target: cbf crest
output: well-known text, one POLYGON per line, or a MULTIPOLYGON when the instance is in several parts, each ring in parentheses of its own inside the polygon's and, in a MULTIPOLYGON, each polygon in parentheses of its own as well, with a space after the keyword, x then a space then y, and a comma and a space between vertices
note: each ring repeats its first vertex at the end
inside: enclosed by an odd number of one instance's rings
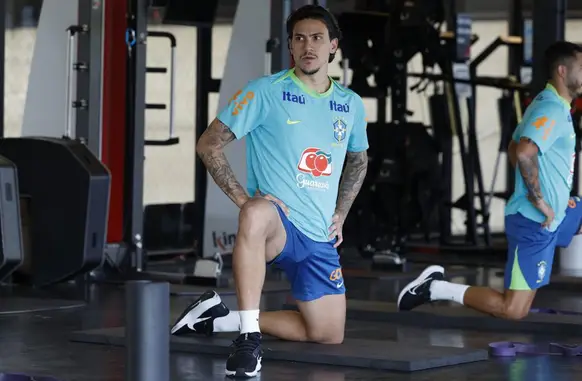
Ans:
POLYGON ((538 271, 537 272, 538 278, 536 283, 541 283, 543 282, 546 275, 547 265, 548 264, 544 261, 540 261, 537 266, 538 267, 538 271))
POLYGON ((335 139, 337 143, 341 143, 345 140, 347 133, 347 122, 341 117, 336 117, 333 123, 334 139, 335 139))

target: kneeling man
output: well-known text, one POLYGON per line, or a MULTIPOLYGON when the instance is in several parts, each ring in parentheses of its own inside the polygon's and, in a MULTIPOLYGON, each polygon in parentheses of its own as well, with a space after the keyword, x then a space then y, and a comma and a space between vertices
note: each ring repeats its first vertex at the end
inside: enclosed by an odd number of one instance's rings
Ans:
POLYGON ((342 241, 342 227, 349 210, 361 187, 366 173, 368 144, 363 100, 353 92, 339 85, 328 76, 328 66, 337 51, 340 31, 335 18, 323 7, 309 5, 294 11, 287 23, 290 50, 296 64, 294 68, 255 80, 234 95, 229 104, 210 125, 197 144, 197 151, 217 185, 240 207, 239 224, 233 255, 233 270, 237 293, 239 311, 229 311, 214 291, 207 292, 184 312, 171 330, 176 335, 193 331, 208 334, 215 332, 241 332, 226 363, 226 376, 254 377, 261 368, 261 333, 292 341, 308 341, 326 344, 337 344, 343 341, 346 309, 345 288, 337 250, 342 241), (267 263, 274 263, 283 269, 291 283, 292 292, 300 311, 259 312, 259 307, 267 263), (246 191, 236 180, 223 152, 225 145, 246 135, 248 179, 246 191))

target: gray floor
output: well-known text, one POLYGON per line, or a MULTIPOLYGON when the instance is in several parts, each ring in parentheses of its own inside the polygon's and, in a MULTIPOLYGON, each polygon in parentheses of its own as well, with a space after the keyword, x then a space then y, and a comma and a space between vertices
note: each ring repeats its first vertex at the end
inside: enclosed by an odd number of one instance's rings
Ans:
MULTIPOLYGON (((106 327, 115 327, 124 325, 124 306, 123 291, 115 287, 96 286, 91 289, 92 302, 83 308, 46 312, 0 316, 0 338, 3 344, 0 350, 0 372, 6 372, 53 376, 65 381, 122 381, 124 377, 125 349, 69 342, 66 337, 70 331, 106 327)), ((514 359, 494 359, 471 364, 409 374, 281 362, 265 362, 259 380, 289 380, 340 381, 348 380, 441 381, 469 380, 473 381, 498 380, 520 381, 565 380, 574 380, 582 373, 582 358, 567 358, 556 356, 521 356, 514 359)), ((401 342, 462 347, 486 348, 489 342, 501 340, 524 341, 551 341, 572 342, 575 338, 544 337, 544 331, 535 337, 529 335, 470 331, 424 329, 378 323, 349 322, 346 337, 372 338, 378 340, 396 340, 401 342)), ((224 380, 224 358, 174 354, 171 357, 172 374, 171 381, 224 380)), ((390 282, 348 279, 349 297, 394 301, 399 286, 390 282)), ((540 306, 582 311, 579 297, 574 294, 541 292, 535 303, 540 306)), ((263 300, 265 308, 273 308, 281 305, 287 295, 283 293, 266 295, 263 300)), ((11 290, 4 289, 2 300, 9 301, 10 296, 28 292, 15 288, 11 290)), ((172 298, 173 309, 188 305, 189 298, 172 298)), ((231 306, 236 304, 232 296, 225 296, 224 301, 231 306)))

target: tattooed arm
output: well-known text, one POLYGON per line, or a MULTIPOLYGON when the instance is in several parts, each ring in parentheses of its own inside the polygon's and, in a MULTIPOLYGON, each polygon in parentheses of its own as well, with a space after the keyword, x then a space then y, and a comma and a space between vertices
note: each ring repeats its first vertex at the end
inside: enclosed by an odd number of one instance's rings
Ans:
POLYGON ((235 177, 234 173, 224 153, 224 147, 229 143, 235 140, 235 136, 227 126, 217 119, 214 119, 206 131, 201 136, 197 144, 196 151, 206 167, 215 182, 222 190, 239 208, 250 198, 247 192, 235 177))
POLYGON ((358 96, 355 101, 355 109, 354 126, 349 136, 345 166, 339 188, 335 214, 344 222, 354 201, 360 190, 367 172, 368 162, 367 150, 369 146, 366 129, 367 122, 364 105, 362 99, 358 96))
POLYGON ((547 218, 542 225, 548 227, 553 222, 554 216, 554 212, 549 205, 544 201, 539 179, 539 167, 538 156, 539 148, 530 138, 522 137, 519 142, 516 149, 517 165, 521 174, 528 192, 528 198, 532 204, 547 218))
POLYGON ((340 215, 344 221, 347 216, 349 211, 354 201, 360 190, 367 172, 368 160, 367 151, 363 151, 361 152, 347 152, 346 163, 339 189, 338 198, 336 208, 336 213, 340 215))
POLYGON ((522 137, 517 146, 516 151, 517 163, 521 174, 528 191, 528 197, 533 204, 543 199, 540 185, 539 176, 538 147, 531 139, 522 137))

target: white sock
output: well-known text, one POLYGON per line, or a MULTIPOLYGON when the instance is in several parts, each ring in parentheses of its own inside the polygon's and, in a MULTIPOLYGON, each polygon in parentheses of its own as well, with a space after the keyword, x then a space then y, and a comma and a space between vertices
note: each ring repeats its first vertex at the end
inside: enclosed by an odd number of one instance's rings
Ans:
POLYGON ((240 319, 240 315, 238 311, 230 311, 228 315, 215 319, 213 325, 213 332, 236 332, 240 330, 240 325, 241 321, 240 319))
POLYGON ((259 323, 259 316, 260 310, 246 310, 242 311, 239 311, 240 319, 240 334, 249 333, 260 332, 259 323))
POLYGON ((432 282, 430 288, 431 296, 431 300, 446 300, 455 302, 460 304, 464 304, 464 295, 466 291, 470 286, 442 281, 437 280, 432 282))

